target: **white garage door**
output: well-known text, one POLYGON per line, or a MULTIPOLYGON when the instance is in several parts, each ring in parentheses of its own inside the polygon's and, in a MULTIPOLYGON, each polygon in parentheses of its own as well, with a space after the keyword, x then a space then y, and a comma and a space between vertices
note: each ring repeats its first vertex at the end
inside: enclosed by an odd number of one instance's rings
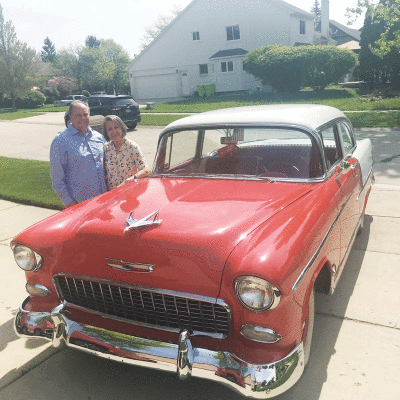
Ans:
POLYGON ((168 98, 175 97, 179 97, 179 87, 178 82, 179 74, 167 74, 163 75, 144 76, 135 77, 134 84, 134 97, 137 99, 168 98))

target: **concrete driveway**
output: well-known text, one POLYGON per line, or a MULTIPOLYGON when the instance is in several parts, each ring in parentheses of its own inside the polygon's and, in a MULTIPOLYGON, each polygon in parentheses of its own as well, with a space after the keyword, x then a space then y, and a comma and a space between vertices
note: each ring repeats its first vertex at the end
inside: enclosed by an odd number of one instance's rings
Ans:
MULTIPOLYGON (((0 151, 0 156, 28 159, 32 159, 44 161, 49 161, 49 153, 51 143, 56 134, 65 129, 64 121, 62 112, 56 112, 12 121, 4 121, 0 120, 0 151)), ((143 126, 140 125, 133 130, 128 132, 127 137, 139 144, 143 150, 147 163, 152 166, 155 155, 158 137, 162 129, 161 127, 143 126)))
MULTIPOLYGON (((317 295, 317 310, 312 351, 309 365, 300 381, 291 390, 276 398, 280 400, 363 400, 368 399, 385 400, 400 399, 400 310, 400 233, 400 132, 386 129, 366 130, 357 131, 358 137, 370 137, 373 143, 376 181, 368 203, 364 230, 357 238, 335 294, 330 297, 317 295)), ((0 399, 58 400, 159 399, 244 399, 230 390, 214 383, 195 379, 181 384, 173 374, 133 367, 97 358, 87 354, 67 349, 56 353, 45 340, 18 338, 13 331, 13 318, 19 305, 26 295, 24 274, 15 264, 9 245, 11 238, 24 228, 56 212, 0 200, 0 255, 2 262, 0 273, 2 288, 0 296, 0 399)), ((39 124, 35 135, 36 124, 18 121, 11 123, 0 123, 0 141, 11 137, 3 132, 3 126, 18 125, 13 134, 21 128, 35 138, 48 136, 51 143, 51 124, 39 124)), ((138 141, 144 151, 150 154, 154 145, 153 139, 138 141)), ((140 134, 142 128, 138 127, 136 134, 140 134)), ((55 131, 63 126, 55 125, 55 131)), ((17 153, 13 147, 11 154, 17 153)))

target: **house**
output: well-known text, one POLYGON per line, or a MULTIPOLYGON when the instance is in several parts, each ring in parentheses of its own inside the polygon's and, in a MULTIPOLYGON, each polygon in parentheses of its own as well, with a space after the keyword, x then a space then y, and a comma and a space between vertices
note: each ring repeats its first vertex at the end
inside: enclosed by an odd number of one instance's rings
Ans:
MULTIPOLYGON (((361 34, 360 30, 354 29, 339 23, 333 20, 329 20, 329 36, 335 43, 338 46, 351 42, 359 42, 360 40, 361 34)), ((316 34, 318 38, 319 34, 321 31, 321 24, 316 25, 316 34)), ((350 48, 348 45, 343 48, 350 48)))
POLYGON ((215 83, 216 92, 228 92, 246 90, 253 91, 261 89, 261 83, 243 70, 243 59, 248 52, 261 46, 277 44, 289 46, 314 43, 314 15, 280 0, 193 0, 158 37, 153 40, 132 62, 128 68, 132 96, 137 100, 168 99, 192 95, 197 91, 197 85, 204 83, 215 83))

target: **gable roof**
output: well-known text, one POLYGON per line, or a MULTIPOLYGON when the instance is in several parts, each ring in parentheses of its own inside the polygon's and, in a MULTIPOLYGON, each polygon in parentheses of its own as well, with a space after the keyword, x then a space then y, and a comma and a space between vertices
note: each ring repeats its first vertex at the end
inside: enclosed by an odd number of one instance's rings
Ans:
MULTIPOLYGON (((138 56, 134 58, 128 66, 127 69, 128 70, 132 64, 133 64, 145 53, 151 48, 156 41, 158 41, 165 31, 169 30, 173 25, 187 13, 189 9, 193 7, 193 5, 202 0, 192 0, 171 22, 171 23, 164 28, 139 54, 138 56)), ((290 4, 282 0, 269 0, 277 6, 281 8, 289 10, 292 13, 299 14, 303 15, 309 19, 311 18, 314 19, 314 15, 290 4)))
POLYGON ((314 14, 311 13, 303 10, 282 0, 273 0, 276 4, 278 6, 289 10, 296 14, 301 14, 308 17, 309 19, 313 19, 315 18, 314 14))
MULTIPOLYGON (((333 25, 340 30, 346 34, 354 38, 355 40, 360 41, 361 36, 361 32, 359 30, 350 28, 337 22, 333 20, 329 20, 330 24, 333 25)), ((332 37, 334 36, 333 34, 332 37)))

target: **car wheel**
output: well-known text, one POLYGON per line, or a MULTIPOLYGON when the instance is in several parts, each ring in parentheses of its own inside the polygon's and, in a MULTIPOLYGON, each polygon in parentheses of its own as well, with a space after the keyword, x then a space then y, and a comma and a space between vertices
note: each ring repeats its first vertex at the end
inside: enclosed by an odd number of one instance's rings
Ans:
POLYGON ((311 349, 312 337, 314 324, 315 308, 315 291, 313 287, 312 289, 309 301, 308 310, 308 316, 306 334, 306 338, 304 346, 304 360, 305 366, 307 365, 309 360, 311 349))
POLYGON ((135 122, 134 124, 131 124, 129 125, 129 129, 133 130, 134 129, 135 129, 137 125, 135 122))

